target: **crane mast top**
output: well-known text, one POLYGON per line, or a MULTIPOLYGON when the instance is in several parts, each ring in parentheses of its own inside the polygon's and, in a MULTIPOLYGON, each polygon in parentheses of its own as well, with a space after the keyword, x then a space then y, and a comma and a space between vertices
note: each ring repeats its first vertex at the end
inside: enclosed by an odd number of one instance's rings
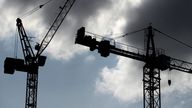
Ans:
POLYGON ((32 58, 36 56, 35 55, 31 46, 30 42, 23 26, 22 22, 20 18, 18 18, 16 19, 17 25, 16 23, 18 30, 19 35, 21 42, 20 40, 21 44, 24 57, 26 63, 28 64, 34 60, 31 60, 35 58, 32 58))

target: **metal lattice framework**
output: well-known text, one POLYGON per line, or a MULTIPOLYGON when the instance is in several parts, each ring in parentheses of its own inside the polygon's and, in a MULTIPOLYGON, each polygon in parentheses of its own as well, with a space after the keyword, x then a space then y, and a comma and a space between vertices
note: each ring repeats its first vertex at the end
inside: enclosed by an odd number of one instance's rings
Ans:
POLYGON ((144 66, 143 69, 143 91, 144 97, 143 95, 144 104, 144 108, 161 108, 161 101, 160 97, 161 93, 160 88, 160 71, 161 70, 150 67, 148 67, 144 66))
POLYGON ((28 38, 22 23, 21 19, 17 18, 17 26, 19 34, 21 44, 24 57, 25 65, 24 69, 23 70, 27 72, 27 76, 26 91, 26 97, 25 108, 36 108, 37 104, 37 95, 38 79, 38 62, 34 59, 35 57, 33 50, 30 44, 30 42, 28 38), (29 69, 26 69, 27 68, 29 69))
POLYGON ((58 8, 60 8, 60 12, 59 13, 56 17, 53 23, 42 41, 41 44, 36 45, 35 48, 37 51, 36 56, 34 53, 32 48, 28 37, 23 26, 22 22, 20 18, 17 18, 17 26, 19 34, 21 44, 24 57, 24 61, 23 59, 12 58, 8 57, 5 59, 4 68, 4 73, 9 74, 13 74, 15 70, 20 71, 27 72, 26 92, 26 97, 25 108, 37 108, 37 98, 38 80, 38 70, 39 66, 44 66, 46 59, 46 57, 41 55, 45 49, 49 44, 53 38, 55 34, 64 20, 66 16, 70 10, 76 0, 67 0, 63 5, 58 8))
POLYGON ((71 8, 75 2, 77 0, 67 0, 64 5, 59 8, 61 9, 59 13, 55 19, 53 23, 49 29, 47 33, 43 39, 39 47, 38 46, 38 51, 36 55, 37 58, 45 49, 49 44, 53 38, 55 34, 64 20, 71 8))
POLYGON ((140 61, 145 62, 145 64, 143 68, 143 103, 144 108, 161 108, 161 102, 160 77, 160 71, 163 71, 168 69, 170 70, 174 69, 180 71, 190 73, 192 73, 192 63, 177 59, 166 56, 163 52, 158 50, 155 48, 154 35, 155 30, 150 24, 145 30, 145 42, 144 48, 145 46, 145 51, 137 48, 120 43, 116 43, 113 39, 103 38, 97 37, 96 35, 90 36, 92 35, 85 35, 85 27, 80 28, 77 32, 77 36, 75 42, 76 44, 80 44, 85 46, 90 47, 90 51, 94 51, 96 48, 102 57, 108 57, 110 53, 134 59, 140 61))

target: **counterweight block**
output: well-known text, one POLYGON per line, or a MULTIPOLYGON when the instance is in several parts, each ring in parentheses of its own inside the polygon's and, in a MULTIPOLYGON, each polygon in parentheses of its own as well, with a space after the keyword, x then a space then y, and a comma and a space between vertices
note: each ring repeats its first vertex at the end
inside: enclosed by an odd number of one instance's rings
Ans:
POLYGON ((104 40, 100 42, 98 47, 98 51, 102 57, 108 57, 110 53, 110 41, 106 40, 104 40))
POLYGON ((4 62, 4 73, 7 74, 14 74, 15 68, 14 69, 15 63, 13 62, 15 62, 14 58, 6 58, 4 62))
MULTIPOLYGON (((36 74, 38 71, 38 65, 37 64, 33 64, 29 65, 24 64, 24 60, 22 59, 11 58, 7 57, 4 62, 4 73, 7 74, 14 74, 15 70, 18 71, 26 72, 31 73, 32 73, 36 74)), ((40 64, 43 65, 43 64, 44 63, 40 64)))
POLYGON ((167 56, 162 54, 161 56, 160 54, 157 58, 157 65, 158 69, 162 70, 162 71, 166 70, 170 68, 170 61, 171 63, 170 57, 167 56))
POLYGON ((38 59, 38 66, 44 66, 46 61, 46 58, 48 57, 44 56, 39 56, 38 59))
POLYGON ((75 42, 75 43, 82 44, 83 38, 84 40, 85 32, 85 27, 81 27, 77 32, 77 36, 75 42))
POLYGON ((24 67, 24 60, 20 59, 11 58, 7 57, 4 62, 4 73, 7 74, 14 74, 14 73, 16 69, 19 70, 23 70, 20 68, 24 67))

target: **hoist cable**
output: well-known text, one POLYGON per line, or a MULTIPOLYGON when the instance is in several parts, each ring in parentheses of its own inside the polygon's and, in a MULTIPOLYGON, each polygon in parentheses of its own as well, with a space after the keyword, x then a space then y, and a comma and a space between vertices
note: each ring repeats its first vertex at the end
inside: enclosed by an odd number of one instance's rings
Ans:
POLYGON ((84 32, 88 33, 94 35, 94 36, 104 38, 104 36, 97 34, 87 31, 84 32))
POLYGON ((162 34, 167 37, 185 46, 189 48, 192 48, 192 46, 184 42, 172 37, 172 36, 162 32, 157 29, 154 28, 154 30, 160 33, 161 34, 162 34))
POLYGON ((15 31, 15 35, 14 46, 14 57, 17 58, 18 45, 18 37, 16 33, 17 32, 17 28, 15 31))
POLYGON ((22 15, 20 18, 23 18, 29 16, 35 12, 42 8, 46 5, 52 1, 54 0, 50 0, 46 2, 40 5, 39 5, 31 10, 22 15))
MULTIPOLYGON (((115 40, 119 38, 121 38, 129 35, 134 34, 138 32, 144 31, 146 28, 145 28, 131 32, 121 35, 114 37, 109 37, 115 40)), ((86 31, 86 33, 93 34, 91 35, 102 37, 104 38, 104 36, 100 35, 90 32, 86 31)))
POLYGON ((144 29, 146 28, 142 29, 131 32, 118 36, 113 38, 114 40, 120 38, 133 34, 138 33, 136 32, 140 32, 144 30, 146 30, 144 29))

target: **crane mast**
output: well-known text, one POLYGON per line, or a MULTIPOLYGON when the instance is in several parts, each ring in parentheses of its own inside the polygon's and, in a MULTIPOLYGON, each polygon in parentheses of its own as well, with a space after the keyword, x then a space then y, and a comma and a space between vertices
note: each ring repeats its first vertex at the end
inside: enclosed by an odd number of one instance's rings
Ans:
POLYGON ((18 71, 27 72, 26 92, 26 95, 25 108, 37 108, 37 99, 38 79, 38 70, 39 66, 44 66, 46 60, 46 56, 40 56, 51 41, 68 13, 73 5, 75 1, 76 0, 68 0, 59 8, 61 9, 47 33, 41 43, 41 44, 36 45, 35 48, 37 51, 37 53, 35 55, 32 48, 28 37, 23 26, 22 22, 20 18, 17 18, 16 23, 17 21, 17 26, 19 34, 21 44, 24 57, 24 61, 23 59, 13 58, 8 57, 5 59, 4 66, 4 73, 7 74, 14 74, 15 70, 18 71))
POLYGON ((155 29, 150 25, 145 29, 146 31, 146 50, 141 50, 137 48, 133 47, 120 43, 115 42, 113 39, 105 38, 100 38, 96 36, 86 35, 85 32, 85 27, 80 28, 77 32, 77 36, 75 42, 77 44, 83 45, 89 47, 91 52, 97 49, 101 56, 104 57, 108 57, 111 53, 129 58, 130 58, 146 63, 143 67, 143 107, 146 108, 161 108, 161 99, 160 80, 161 80, 160 75, 160 71, 163 71, 168 69, 171 70, 173 69, 176 70, 189 73, 192 73, 192 63, 181 60, 175 58, 171 58, 171 57, 166 55, 159 50, 155 48, 154 37, 154 31, 155 29))
POLYGON ((30 42, 28 38, 22 23, 21 19, 17 18, 17 26, 19 34, 21 44, 23 52, 25 64, 30 67, 31 67, 30 70, 27 70, 27 76, 26 93, 26 97, 25 108, 36 108, 37 104, 37 95, 38 79, 38 63, 35 59, 35 55, 32 48, 30 44, 30 42))
POLYGON ((146 63, 143 68, 143 91, 144 97, 143 95, 144 104, 144 108, 161 108, 161 101, 160 97, 161 93, 160 88, 160 69, 155 65, 156 63, 155 59, 157 55, 156 54, 155 46, 154 41, 154 36, 153 31, 154 33, 152 26, 149 26, 147 29, 146 35, 147 37, 146 59, 145 63, 146 63))

